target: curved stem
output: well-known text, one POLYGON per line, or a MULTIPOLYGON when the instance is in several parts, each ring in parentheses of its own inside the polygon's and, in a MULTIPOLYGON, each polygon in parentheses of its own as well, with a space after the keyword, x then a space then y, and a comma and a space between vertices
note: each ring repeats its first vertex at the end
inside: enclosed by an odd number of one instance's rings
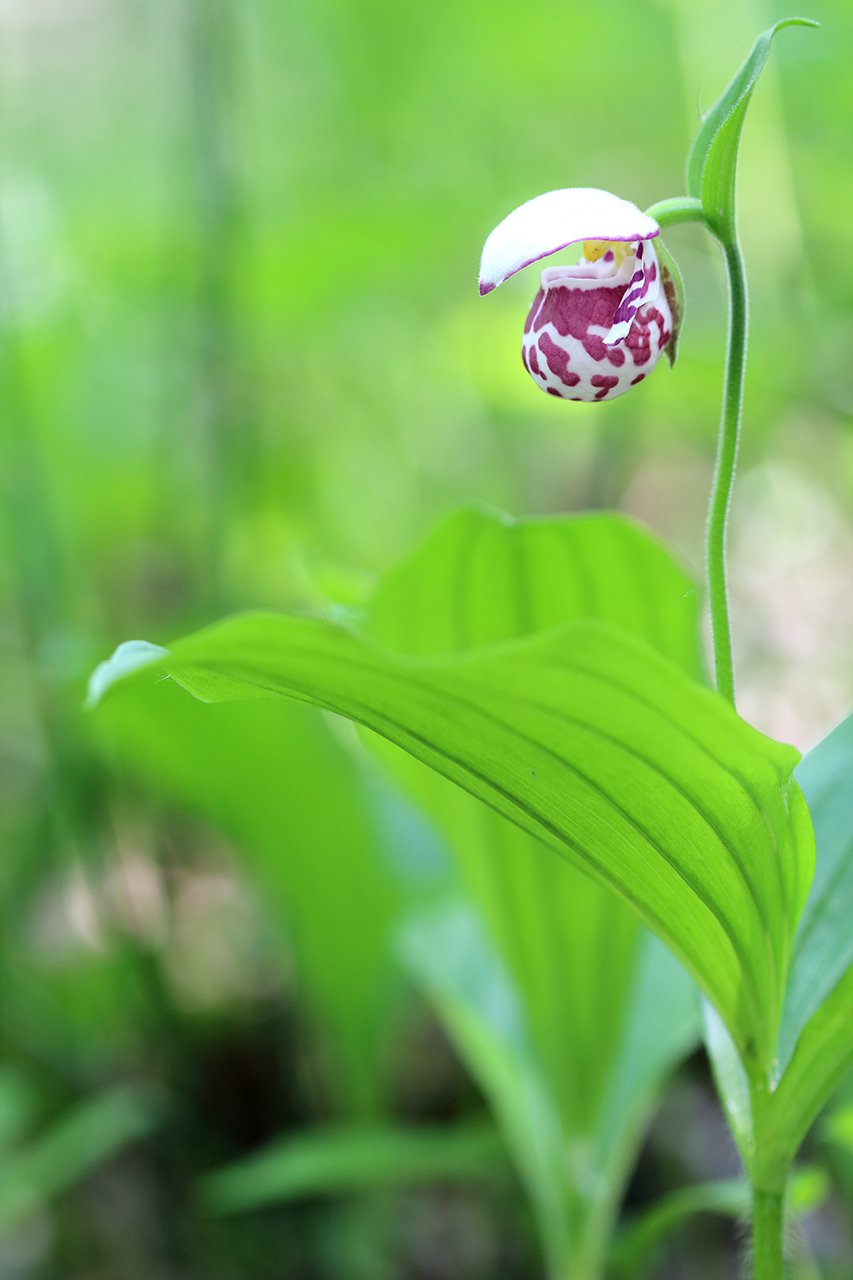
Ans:
POLYGON ((738 453, 746 356, 747 318, 746 281, 742 254, 736 241, 722 243, 729 288, 729 325, 721 426, 707 522, 706 559, 716 682, 717 690, 734 705, 735 697, 726 569, 726 529, 738 453))
MULTIPOLYGON (((738 453, 746 356, 747 320, 747 293, 743 259, 737 239, 720 240, 727 269, 729 304, 728 338, 721 427, 707 523, 706 558, 716 688, 734 706, 735 695, 726 570, 726 530, 738 453)), ((687 222, 702 222, 715 234, 706 217, 701 200, 689 196, 664 199, 645 210, 663 228, 687 222)))
POLYGON ((681 223, 690 222, 708 222, 700 199, 685 196, 665 199, 654 204, 645 211, 647 215, 655 220, 662 229, 681 223))

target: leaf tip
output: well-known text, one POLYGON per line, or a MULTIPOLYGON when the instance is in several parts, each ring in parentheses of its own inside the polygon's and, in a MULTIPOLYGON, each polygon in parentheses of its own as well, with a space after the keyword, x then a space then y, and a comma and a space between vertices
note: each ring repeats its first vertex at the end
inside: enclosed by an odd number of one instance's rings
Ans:
POLYGON ((795 26, 800 26, 809 28, 818 29, 823 25, 819 20, 802 16, 793 16, 788 18, 779 20, 772 29, 773 34, 788 27, 795 26))
POLYGON ((121 643, 114 652, 111 657, 97 666, 90 677, 85 704, 85 710, 92 710, 100 704, 114 684, 124 677, 164 656, 169 651, 162 647, 142 640, 132 640, 121 643))

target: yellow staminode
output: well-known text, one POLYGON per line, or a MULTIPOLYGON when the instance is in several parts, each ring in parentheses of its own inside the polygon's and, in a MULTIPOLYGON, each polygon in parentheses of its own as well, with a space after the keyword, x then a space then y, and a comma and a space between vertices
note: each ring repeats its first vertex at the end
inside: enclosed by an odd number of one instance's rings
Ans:
POLYGON ((634 251, 632 242, 594 241, 583 241, 583 254, 585 259, 590 262, 598 261, 609 252, 613 253, 617 266, 621 265, 626 258, 632 255, 634 251))

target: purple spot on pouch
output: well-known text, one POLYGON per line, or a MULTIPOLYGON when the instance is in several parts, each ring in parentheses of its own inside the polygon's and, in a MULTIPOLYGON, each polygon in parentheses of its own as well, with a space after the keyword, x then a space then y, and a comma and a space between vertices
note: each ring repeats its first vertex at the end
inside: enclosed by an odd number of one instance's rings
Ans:
POLYGON ((553 341, 549 334, 543 332, 538 341, 539 349, 544 356, 551 371, 566 387, 576 386, 580 380, 579 375, 568 369, 569 355, 553 341))
POLYGON ((651 305, 638 314, 624 342, 625 347, 630 351, 635 365, 639 366, 648 363, 651 358, 651 344, 652 340, 651 329, 652 324, 656 325, 658 332, 658 348, 663 349, 671 335, 666 329, 664 315, 656 308, 651 305))
POLYGON ((559 286, 547 290, 533 326, 537 332, 550 322, 562 337, 571 336, 580 342, 591 359, 601 362, 606 359, 608 352, 602 338, 589 332, 592 325, 608 330, 611 326, 622 295, 621 287, 601 287, 584 290, 559 286))
POLYGON ((596 400, 600 400, 607 396, 607 395, 612 388, 618 385, 618 378, 610 375, 594 375, 591 380, 592 387, 600 388, 595 397, 596 400))

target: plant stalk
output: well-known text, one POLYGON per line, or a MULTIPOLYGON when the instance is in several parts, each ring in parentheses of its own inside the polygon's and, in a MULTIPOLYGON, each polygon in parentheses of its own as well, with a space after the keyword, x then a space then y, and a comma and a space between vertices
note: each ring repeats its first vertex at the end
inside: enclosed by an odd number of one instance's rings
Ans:
POLYGON ((654 219, 662 229, 685 222, 707 222, 702 201, 693 197, 684 196, 664 199, 651 206, 645 211, 646 215, 654 219))
POLYGON ((716 688, 734 706, 735 696, 726 566, 726 532, 739 446, 747 341, 747 291, 743 259, 737 240, 721 242, 727 271, 729 300, 728 319, 728 336, 721 425, 707 522, 706 559, 716 688))
POLYGON ((752 1116, 752 1149, 747 1161, 751 1193, 751 1248, 753 1280, 784 1280, 784 1201, 791 1161, 781 1153, 775 1141, 772 1108, 772 1091, 766 1074, 761 1070, 750 1079, 750 1097, 752 1116))
POLYGON ((781 1191, 765 1191, 754 1187, 752 1195, 752 1252, 754 1280, 783 1280, 784 1252, 784 1197, 781 1191))
POLYGON ((728 283, 728 335, 721 424, 707 523, 706 544, 706 560, 716 688, 734 706, 735 696, 726 566, 726 532, 739 447, 746 355, 748 310, 746 278, 742 254, 736 238, 722 240, 708 221, 701 200, 690 196, 664 199, 645 210, 663 228, 687 222, 703 222, 717 238, 723 251, 728 283))
MULTIPOLYGON (((746 361, 748 312, 747 286, 743 258, 736 236, 722 237, 707 220, 701 200, 684 197, 663 200, 646 211, 662 228, 688 221, 702 221, 720 242, 727 273, 728 295, 728 332, 721 421, 714 474, 710 495, 706 539, 706 561, 716 688, 734 706, 735 694, 726 564, 726 533, 739 449, 746 361)), ((750 1174, 752 1191, 751 1220, 753 1280, 784 1280, 784 1177, 778 1178, 778 1164, 768 1163, 767 1133, 768 1086, 763 1070, 751 1079, 754 1145, 750 1174)))

